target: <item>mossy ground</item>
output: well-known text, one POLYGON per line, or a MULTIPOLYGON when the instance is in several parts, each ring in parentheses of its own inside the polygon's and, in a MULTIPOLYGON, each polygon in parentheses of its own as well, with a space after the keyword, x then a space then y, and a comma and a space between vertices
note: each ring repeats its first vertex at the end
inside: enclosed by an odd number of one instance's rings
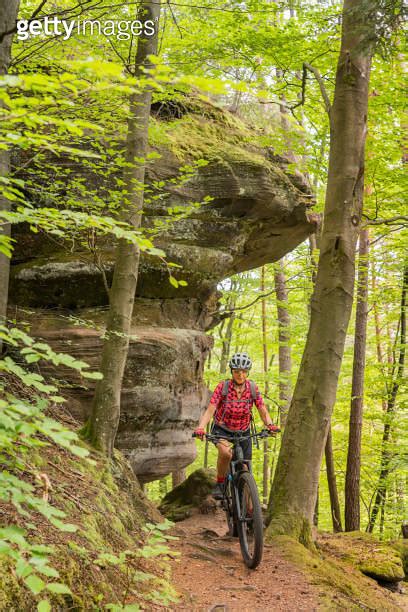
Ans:
MULTIPOLYGON (((52 610, 104 610, 109 602, 118 605, 133 603, 142 603, 149 599, 153 590, 160 591, 161 587, 167 585, 168 571, 165 561, 144 559, 137 556, 145 541, 146 534, 142 529, 146 522, 162 522, 163 518, 145 497, 130 467, 120 453, 115 453, 114 463, 110 465, 97 453, 91 450, 91 461, 75 458, 68 452, 51 444, 29 458, 30 471, 27 475, 27 480, 39 487, 37 493, 42 496, 43 485, 33 477, 37 471, 46 474, 51 485, 49 492, 49 502, 66 513, 65 521, 79 527, 73 534, 56 529, 40 514, 31 514, 27 538, 32 543, 40 543, 54 547, 49 563, 61 574, 58 581, 67 585, 74 595, 53 595, 48 597, 52 602, 52 610), (131 551, 125 563, 117 565, 94 563, 101 554, 118 555, 125 550, 131 551), (141 582, 135 582, 135 573, 140 574, 141 582), (153 576, 146 581, 146 572, 153 576)), ((0 555, 0 610, 20 612, 35 610, 41 595, 35 597, 16 575, 8 560, 0 555)), ((22 518, 11 504, 0 502, 1 526, 15 524, 27 528, 22 518)))
MULTIPOLYGON (((408 602, 406 595, 396 594, 381 586, 373 579, 363 574, 355 557, 352 559, 350 555, 350 541, 345 534, 336 535, 328 534, 321 534, 317 539, 318 552, 312 552, 301 544, 293 539, 283 535, 278 535, 272 538, 272 542, 278 547, 284 557, 302 570, 310 583, 319 588, 320 604, 319 609, 326 610, 340 609, 347 610, 405 610, 408 602)), ((367 544, 361 543, 360 549, 368 550, 367 544)))
POLYGON ((322 534, 319 540, 319 546, 322 551, 328 551, 340 558, 351 563, 364 574, 377 580, 388 582, 398 582, 403 580, 405 575, 401 555, 388 542, 380 542, 371 534, 357 531, 353 532, 334 534, 322 534))

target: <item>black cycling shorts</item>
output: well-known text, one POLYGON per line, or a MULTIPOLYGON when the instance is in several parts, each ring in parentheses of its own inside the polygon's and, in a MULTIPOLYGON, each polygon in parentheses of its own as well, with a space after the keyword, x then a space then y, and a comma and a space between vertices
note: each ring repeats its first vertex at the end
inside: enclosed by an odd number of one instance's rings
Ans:
MULTIPOLYGON (((249 436, 250 436, 250 428, 245 431, 237 431, 233 432, 226 429, 214 423, 211 429, 211 435, 221 436, 227 440, 233 439, 234 435, 238 433, 243 436, 248 436, 248 438, 240 442, 242 449, 243 449, 244 459, 248 460, 252 460, 252 440, 249 436)), ((215 445, 219 444, 219 442, 214 442, 215 445)))

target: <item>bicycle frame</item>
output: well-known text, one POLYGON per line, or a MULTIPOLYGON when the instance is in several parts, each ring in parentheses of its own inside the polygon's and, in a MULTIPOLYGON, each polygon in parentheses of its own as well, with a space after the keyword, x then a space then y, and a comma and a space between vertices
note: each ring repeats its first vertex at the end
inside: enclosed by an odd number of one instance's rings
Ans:
MULTIPOLYGON (((229 467, 229 472, 227 476, 232 482, 234 489, 234 498, 233 503, 235 503, 237 517, 240 522, 246 522, 247 519, 243 518, 236 486, 237 477, 245 468, 237 469, 237 466, 244 465, 248 466, 248 471, 252 474, 252 461, 244 459, 243 450, 240 443, 250 438, 254 438, 256 441, 260 438, 266 438, 272 436, 268 430, 261 430, 263 431, 253 433, 248 436, 242 436, 235 433, 228 441, 232 443, 232 449, 233 455, 229 467)), ((205 434, 206 439, 212 442, 215 442, 226 439, 222 436, 215 436, 211 434, 205 434)))

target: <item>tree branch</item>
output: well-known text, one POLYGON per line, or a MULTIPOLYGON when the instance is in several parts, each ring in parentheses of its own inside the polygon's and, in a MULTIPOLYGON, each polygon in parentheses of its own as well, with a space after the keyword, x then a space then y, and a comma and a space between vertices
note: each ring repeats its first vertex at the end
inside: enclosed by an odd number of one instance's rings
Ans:
POLYGON ((408 216, 404 215, 396 215, 396 216, 388 218, 389 219, 368 219, 364 225, 366 226, 369 225, 401 225, 401 222, 407 222, 408 224, 408 216))
POLYGON ((305 62, 303 65, 302 91, 302 105, 304 101, 305 90, 306 86, 307 70, 313 73, 319 85, 320 89, 324 102, 326 111, 328 115, 330 115, 331 109, 331 105, 329 97, 322 77, 318 69, 310 64, 305 62))

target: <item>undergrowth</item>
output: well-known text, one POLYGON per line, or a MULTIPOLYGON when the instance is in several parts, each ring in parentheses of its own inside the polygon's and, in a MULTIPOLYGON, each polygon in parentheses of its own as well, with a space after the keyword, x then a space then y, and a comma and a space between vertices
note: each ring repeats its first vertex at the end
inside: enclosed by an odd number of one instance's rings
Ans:
POLYGON ((111 463, 77 437, 75 430, 78 426, 62 406, 64 401, 57 388, 42 377, 38 365, 44 360, 77 370, 83 377, 97 378, 99 373, 89 372, 88 365, 65 354, 56 353, 47 345, 32 338, 21 328, 0 326, 0 337, 6 349, 4 357, 0 361, 0 609, 13 611, 36 610, 40 612, 70 608, 96 610, 102 609, 136 611, 153 603, 165 606, 175 601, 175 593, 169 582, 168 557, 173 554, 166 545, 171 536, 165 534, 171 523, 160 523, 161 517, 144 496, 130 466, 118 452, 111 463))

